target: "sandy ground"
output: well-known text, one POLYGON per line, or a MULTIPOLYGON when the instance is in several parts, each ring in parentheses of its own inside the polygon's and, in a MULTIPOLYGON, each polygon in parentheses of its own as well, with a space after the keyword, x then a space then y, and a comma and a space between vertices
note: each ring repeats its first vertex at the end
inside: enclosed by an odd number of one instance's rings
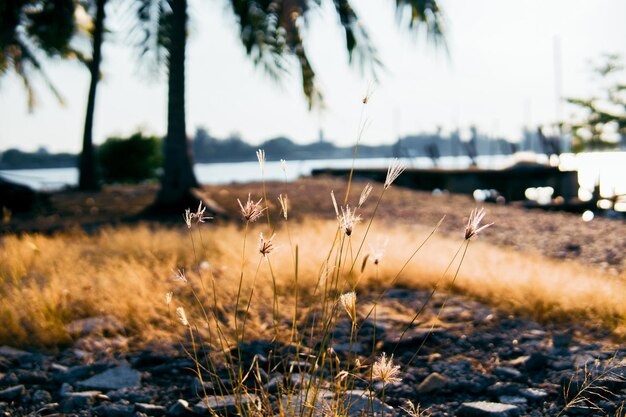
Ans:
MULTIPOLYGON (((480 239, 496 245, 561 259, 574 259, 616 274, 622 273, 626 268, 626 221, 596 217, 592 222, 584 222, 578 214, 525 209, 517 206, 480 203, 488 211, 484 221, 497 223, 494 227, 486 230, 480 239)), ((52 232, 80 226, 89 230, 104 224, 118 224, 138 221, 137 215, 155 198, 156 186, 110 186, 97 193, 66 191, 51 194, 47 206, 25 215, 15 215, 3 227, 4 233, 31 231, 52 232)), ((434 225, 446 214, 446 218, 441 227, 441 233, 461 237, 469 212, 478 205, 470 196, 442 194, 438 195, 392 186, 384 195, 376 215, 376 221, 398 224, 411 224, 434 225)), ((304 178, 291 183, 273 182, 266 183, 266 193, 274 217, 279 215, 278 194, 287 194, 290 201, 289 217, 293 221, 302 221, 309 218, 331 219, 335 216, 329 191, 334 190, 338 202, 342 204, 348 182, 340 179, 320 177, 316 178, 304 178)), ((221 206, 236 222, 239 208, 237 198, 245 201, 249 192, 256 201, 264 195, 262 183, 243 183, 245 184, 206 185, 203 192, 221 206)), ((375 188, 361 211, 366 219, 374 208, 382 190, 382 184, 372 184, 375 188)), ((349 204, 356 205, 365 182, 355 180, 352 185, 349 204)), ((229 221, 218 218, 217 222, 229 221)))

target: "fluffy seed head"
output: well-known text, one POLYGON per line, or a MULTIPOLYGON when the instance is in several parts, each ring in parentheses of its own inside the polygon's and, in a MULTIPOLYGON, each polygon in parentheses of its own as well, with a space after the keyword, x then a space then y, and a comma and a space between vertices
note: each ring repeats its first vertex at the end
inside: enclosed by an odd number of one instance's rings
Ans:
POLYGON ((207 220, 211 219, 212 217, 204 215, 206 208, 207 207, 203 207, 202 202, 203 201, 200 201, 196 212, 192 216, 196 218, 197 223, 204 223, 206 219, 207 220))
POLYGON ((278 197, 279 203, 280 203, 284 219, 287 220, 288 218, 288 199, 287 195, 283 196, 281 193, 278 197))
POLYGON ((257 149, 256 155, 258 159, 260 167, 262 173, 264 173, 265 167, 265 163, 266 159, 265 158, 265 154, 264 150, 260 149, 258 151, 257 149))
POLYGON ((184 269, 178 269, 175 273, 175 281, 184 282, 182 283, 187 283, 188 281, 185 275, 184 269))
POLYGON ((237 200, 240 207, 242 216, 245 221, 251 223, 257 220, 261 216, 263 212, 266 208, 261 206, 262 198, 256 203, 252 201, 249 194, 244 206, 238 198, 237 200))
POLYGON ((481 231, 493 225, 495 223, 491 223, 481 226, 480 227, 480 223, 485 215, 486 214, 484 208, 478 209, 474 208, 471 212, 469 217, 468 222, 465 228, 465 239, 467 240, 478 235, 481 231))
POLYGON ((352 292, 345 293, 340 296, 340 302, 343 307, 351 319, 353 323, 356 322, 357 317, 356 312, 356 294, 353 290, 352 292))
POLYGON ((259 252, 265 257, 274 250, 274 247, 272 241, 275 236, 275 234, 272 235, 269 239, 265 239, 262 232, 260 234, 259 248, 259 252))
POLYGON ((369 196, 373 188, 371 184, 367 183, 365 187, 363 189, 360 196, 359 201, 358 207, 360 208, 365 202, 369 196))
POLYGON ((188 228, 191 228, 191 225, 194 215, 195 214, 191 213, 189 208, 187 208, 184 213, 183 215, 184 221, 188 228))
POLYGON ((347 204, 345 208, 341 207, 341 214, 338 218, 339 224, 341 228, 347 236, 351 236, 355 225, 361 221, 360 215, 357 215, 355 209, 351 209, 347 204))
POLYGON ((339 218, 339 212, 337 202, 335 197, 334 192, 335 191, 331 190, 331 197, 333 205, 337 218, 339 218))
POLYGON ((189 326, 189 324, 185 311, 183 307, 177 307, 176 311, 179 319, 184 326, 189 326))
POLYGON ((385 353, 383 353, 372 366, 372 376, 374 380, 379 380, 385 384, 394 383, 398 383, 402 380, 399 376, 400 372, 400 366, 393 366, 393 356, 387 358, 385 353))
POLYGON ((384 185, 384 189, 388 189, 392 184, 406 168, 398 158, 394 158, 389 167, 384 185))
POLYGON ((378 242, 377 242, 376 246, 369 245, 370 249, 370 255, 374 264, 378 265, 384 256, 389 240, 389 238, 386 238, 382 243, 378 242))
POLYGON ((166 305, 168 306, 170 305, 172 300, 173 294, 172 292, 167 292, 165 297, 166 305))
POLYGON ((287 164, 285 159, 280 159, 280 166, 281 170, 286 173, 287 168, 287 164))

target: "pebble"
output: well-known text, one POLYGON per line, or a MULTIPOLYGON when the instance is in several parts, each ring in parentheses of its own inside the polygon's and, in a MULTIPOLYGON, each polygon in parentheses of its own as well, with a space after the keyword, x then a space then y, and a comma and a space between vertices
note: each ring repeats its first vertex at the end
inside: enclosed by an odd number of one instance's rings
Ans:
POLYGON ((419 384, 417 388, 417 393, 424 394, 432 392, 437 391, 445 387, 448 383, 448 378, 436 372, 434 372, 429 375, 419 384))
POLYGON ((516 417, 520 415, 520 410, 517 406, 506 404, 481 401, 476 402, 470 402, 462 404, 457 413, 458 417, 516 417))
POLYGON ((141 379, 141 377, 138 371, 132 369, 127 366, 120 366, 96 375, 86 380, 78 382, 77 385, 83 388, 99 390, 117 390, 125 388, 139 386, 141 379))

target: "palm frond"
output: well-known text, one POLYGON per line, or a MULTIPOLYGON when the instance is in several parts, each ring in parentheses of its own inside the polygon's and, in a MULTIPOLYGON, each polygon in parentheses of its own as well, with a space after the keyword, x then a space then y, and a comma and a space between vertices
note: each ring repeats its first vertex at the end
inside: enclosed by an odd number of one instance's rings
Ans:
POLYGON ((169 60, 168 51, 169 34, 170 32, 171 8, 166 0, 136 0, 128 4, 128 10, 121 15, 132 16, 122 24, 127 27, 127 42, 137 48, 140 58, 140 69, 145 70, 154 75, 158 75, 165 69, 167 69, 169 60))
POLYGON ((424 25, 427 36, 432 40, 435 45, 446 47, 445 36, 445 18, 437 0, 396 0, 396 11, 399 24, 406 24, 410 30, 418 30, 424 25))

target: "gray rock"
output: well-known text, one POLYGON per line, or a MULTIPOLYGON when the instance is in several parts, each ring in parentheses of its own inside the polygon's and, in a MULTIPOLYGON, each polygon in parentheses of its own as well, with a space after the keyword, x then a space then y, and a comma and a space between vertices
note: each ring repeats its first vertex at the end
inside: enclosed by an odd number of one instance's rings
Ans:
POLYGON ((256 405, 260 403, 260 399, 255 395, 246 394, 248 395, 237 396, 233 395, 215 396, 208 396, 196 404, 193 408, 193 412, 203 415, 214 415, 214 413, 221 415, 233 415, 240 414, 239 410, 242 410, 241 414, 246 415, 248 409, 256 409, 256 405))
POLYGON ((98 372, 101 372, 107 369, 110 365, 102 363, 76 366, 69 368, 59 365, 54 366, 53 378, 57 381, 63 383, 71 383, 88 377, 98 372))
POLYGON ((481 401, 477 402, 473 402, 463 403, 457 412, 458 417, 515 417, 520 415, 520 410, 517 406, 505 404, 481 401))
POLYGON ((516 383, 508 382, 497 382, 486 389, 486 394, 493 397, 498 397, 504 395, 517 395, 522 385, 516 383))
POLYGON ((419 384, 417 388, 417 393, 424 394, 432 392, 437 391, 445 387, 448 383, 448 378, 436 372, 434 372, 429 375, 419 384))
POLYGON ((521 372, 514 368, 508 367, 496 367, 493 372, 497 376, 504 379, 515 380, 517 380, 522 379, 523 375, 521 372))
POLYGON ((519 390, 519 394, 532 401, 538 401, 544 399, 549 395, 548 392, 542 389, 532 388, 526 388, 519 390))
POLYGON ((38 390, 33 393, 31 398, 33 402, 38 404, 47 403, 51 402, 52 398, 52 396, 48 391, 44 390, 38 390))
POLYGON ((98 415, 110 417, 133 417, 135 409, 135 405, 122 404, 115 403, 111 404, 102 404, 92 409, 98 415))
POLYGON ((141 376, 139 372, 130 368, 127 366, 120 366, 96 375, 84 381, 78 382, 78 386, 83 388, 99 390, 116 390, 139 386, 141 380, 141 376))
POLYGON ((5 345, 1 346, 0 347, 0 356, 2 356, 9 359, 18 359, 22 357, 31 355, 31 353, 21 350, 5 345))
POLYGON ((19 370, 17 373, 17 377, 20 383, 25 384, 31 385, 38 384, 43 384, 49 381, 50 378, 46 372, 38 370, 19 370))
POLYGON ((93 405, 98 399, 106 399, 106 397, 101 395, 100 391, 86 391, 82 392, 70 392, 66 394, 61 406, 62 413, 69 413, 75 410, 82 410, 93 405))
POLYGON ((562 332, 564 333, 556 333, 552 336, 553 346, 555 348, 560 349, 568 348, 572 340, 572 335, 569 333, 562 332))
POLYGON ((506 396, 500 396, 499 398, 499 402, 505 404, 515 405, 526 406, 528 401, 525 397, 519 396, 510 396, 504 395, 506 396))
POLYGON ((177 417, 189 415, 193 415, 193 410, 189 407, 189 403, 182 399, 178 399, 175 403, 171 405, 167 412, 167 416, 177 417))
POLYGON ((306 415, 308 410, 306 407, 313 404, 313 416, 318 417, 322 417, 325 403, 330 402, 334 395, 334 393, 325 389, 321 389, 315 393, 311 391, 308 392, 309 399, 305 399, 306 391, 299 391, 293 395, 282 395, 282 398, 280 414, 291 416, 306 415), (316 398, 313 397, 317 394, 316 398))
POLYGON ((161 405, 150 404, 146 403, 135 403, 135 409, 136 411, 144 414, 150 416, 160 416, 166 414, 166 408, 161 405))
POLYGON ((25 394, 26 390, 24 385, 16 385, 18 386, 13 386, 0 391, 0 401, 14 401, 16 400, 25 394))
POLYGON ((545 368, 548 364, 548 357, 542 353, 538 352, 533 352, 524 363, 525 366, 528 371, 539 371, 545 368))
POLYGON ((382 415, 383 409, 385 414, 391 414, 394 412, 394 408, 384 403, 377 398, 373 397, 373 393, 367 391, 357 390, 347 391, 343 397, 345 406, 346 413, 348 417, 358 417, 364 414, 371 417, 374 416, 378 416, 382 415))

